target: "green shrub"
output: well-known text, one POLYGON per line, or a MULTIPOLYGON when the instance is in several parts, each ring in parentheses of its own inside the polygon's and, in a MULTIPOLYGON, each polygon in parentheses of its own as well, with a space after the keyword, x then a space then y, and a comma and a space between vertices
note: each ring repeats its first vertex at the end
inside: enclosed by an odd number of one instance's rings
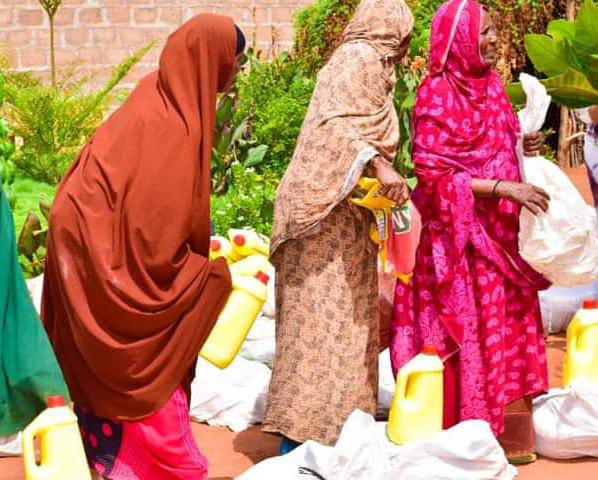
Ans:
POLYGON ((215 225, 216 234, 226 235, 230 228, 250 227, 261 233, 266 235, 270 234, 273 215, 273 205, 278 179, 274 174, 266 172, 262 175, 258 174, 251 168, 244 167, 239 162, 232 163, 233 186, 223 195, 212 197, 212 219, 215 225))
MULTIPOLYGON (((13 142, 9 139, 9 129, 6 121, 2 118, 0 118, 0 186, 4 190, 11 208, 14 208, 15 204, 15 196, 14 198, 12 187, 15 180, 15 167, 12 160, 14 155, 15 149, 13 142)), ((4 78, 0 73, 0 109, 4 101, 4 78)))
POLYGON ((58 183, 78 152, 102 121, 113 99, 113 90, 153 45, 148 45, 129 56, 115 69, 112 76, 102 88, 95 92, 87 93, 86 89, 92 76, 79 77, 75 67, 69 68, 57 82, 55 87, 46 84, 29 73, 17 73, 5 72, 6 82, 6 102, 3 112, 15 135, 22 140, 22 145, 15 157, 15 162, 19 170, 37 180, 54 184, 58 183))
POLYGON ((255 167, 260 172, 273 171, 278 177, 282 176, 294 152, 295 146, 315 85, 315 78, 306 78, 302 73, 301 67, 294 57, 284 53, 271 62, 263 62, 256 55, 251 58, 248 71, 239 78, 238 86, 239 92, 239 102, 236 114, 238 124, 241 118, 247 121, 249 135, 258 144, 268 145, 268 149, 262 162, 255 167))

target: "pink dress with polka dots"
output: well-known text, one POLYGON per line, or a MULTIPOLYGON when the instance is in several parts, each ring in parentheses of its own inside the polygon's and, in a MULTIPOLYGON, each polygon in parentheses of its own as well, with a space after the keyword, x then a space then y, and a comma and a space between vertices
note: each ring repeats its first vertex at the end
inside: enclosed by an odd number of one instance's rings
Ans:
POLYGON ((520 181, 519 167, 515 151, 519 125, 498 75, 483 64, 479 43, 482 7, 474 0, 453 0, 444 4, 434 18, 432 28, 430 73, 419 88, 414 115, 415 140, 413 152, 419 184, 412 198, 422 216, 423 227, 414 275, 409 285, 397 285, 392 332, 391 356, 395 372, 420 351, 422 344, 436 344, 443 359, 457 365, 456 383, 458 420, 481 419, 488 421, 497 436, 503 432, 506 405, 525 396, 536 394, 547 390, 547 371, 545 349, 537 291, 548 287, 546 280, 530 268, 518 254, 519 207, 510 201, 474 198, 471 185, 473 178, 520 181))
POLYGON ((107 479, 114 480, 206 480, 208 476, 208 461, 200 452, 192 436, 187 398, 181 386, 179 387, 164 406, 148 418, 137 421, 115 422, 95 416, 84 410, 76 408, 87 457, 92 469, 107 479))

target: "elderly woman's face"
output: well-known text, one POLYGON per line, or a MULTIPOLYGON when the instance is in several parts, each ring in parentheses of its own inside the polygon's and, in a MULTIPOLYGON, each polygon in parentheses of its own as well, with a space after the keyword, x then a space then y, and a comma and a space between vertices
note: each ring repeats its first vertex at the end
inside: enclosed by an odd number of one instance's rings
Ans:
POLYGON ((480 49, 481 55, 486 66, 491 67, 495 67, 498 60, 498 38, 492 18, 485 10, 482 17, 480 39, 480 49))

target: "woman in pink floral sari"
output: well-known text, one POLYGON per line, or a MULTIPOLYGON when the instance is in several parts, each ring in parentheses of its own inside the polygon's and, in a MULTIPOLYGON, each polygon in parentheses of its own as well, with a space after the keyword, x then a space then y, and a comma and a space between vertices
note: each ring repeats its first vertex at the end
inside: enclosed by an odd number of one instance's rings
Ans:
MULTIPOLYGON (((470 418, 487 420, 512 460, 529 461, 534 460, 531 415, 518 405, 530 406, 530 397, 547 389, 547 366, 537 291, 548 287, 546 280, 530 268, 518 254, 518 228, 520 208, 525 207, 537 214, 548 209, 548 195, 540 189, 521 182, 516 152, 519 126, 500 79, 493 69, 497 56, 497 38, 491 18, 475 0, 450 0, 439 9, 432 22, 430 72, 418 90, 414 119, 415 138, 414 151, 418 184, 412 199, 420 211, 424 225, 414 275, 409 285, 398 284, 396 291, 391 355, 395 372, 419 352, 423 344, 435 344, 445 364, 445 428, 470 418), (520 413, 509 415, 513 407, 520 413)), ((536 133, 523 138, 524 150, 530 155, 544 143, 542 134, 536 133)))

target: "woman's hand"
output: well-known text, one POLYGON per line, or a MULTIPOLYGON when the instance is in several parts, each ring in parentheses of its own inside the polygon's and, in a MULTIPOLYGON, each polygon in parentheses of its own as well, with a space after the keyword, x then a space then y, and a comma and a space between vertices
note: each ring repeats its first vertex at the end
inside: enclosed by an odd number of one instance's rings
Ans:
POLYGON ((372 161, 372 166, 374 169, 375 175, 382 185, 380 190, 380 194, 393 201, 399 206, 401 206, 409 200, 409 189, 406 180, 394 169, 392 165, 381 157, 377 156, 372 161))
POLYGON ((529 184, 515 182, 501 181, 496 187, 495 192, 497 197, 505 198, 517 203, 527 209, 536 216, 543 212, 547 212, 549 207, 550 196, 542 189, 529 184))
POLYGON ((541 149, 544 144, 545 138, 544 134, 539 131, 524 135, 523 139, 523 143, 524 155, 527 157, 533 157, 539 155, 541 149))

